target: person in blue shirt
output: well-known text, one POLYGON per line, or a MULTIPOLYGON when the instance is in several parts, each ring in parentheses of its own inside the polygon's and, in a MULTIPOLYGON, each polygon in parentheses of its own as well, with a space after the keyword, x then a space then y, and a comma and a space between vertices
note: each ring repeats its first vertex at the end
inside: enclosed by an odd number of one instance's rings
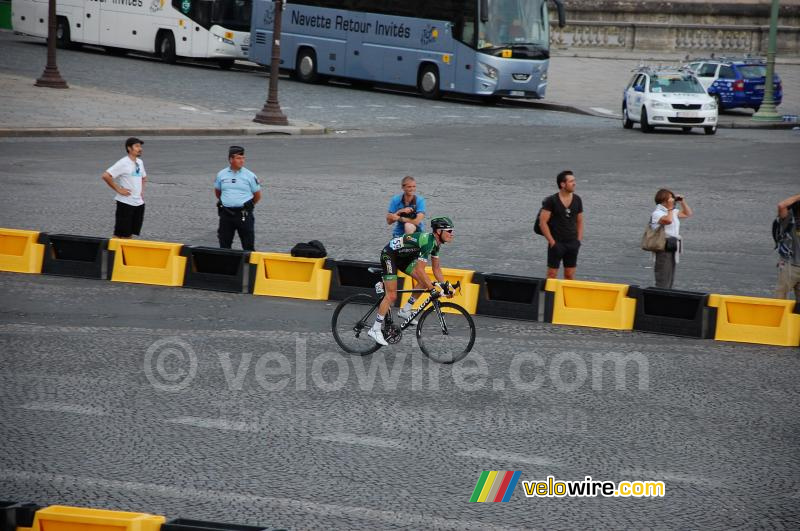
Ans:
POLYGON ((218 237, 221 248, 231 249, 234 234, 238 232, 243 250, 253 251, 255 238, 253 208, 262 198, 260 183, 255 174, 244 167, 245 157, 244 148, 240 146, 231 146, 228 151, 229 166, 218 173, 214 185, 214 193, 218 200, 217 204, 219 217, 218 237))
POLYGON ((404 193, 393 196, 390 201, 386 218, 388 226, 394 224, 392 236, 397 237, 418 232, 424 231, 424 225, 423 220, 425 216, 426 206, 424 198, 416 194, 416 181, 414 177, 407 176, 402 179, 401 184, 404 193))

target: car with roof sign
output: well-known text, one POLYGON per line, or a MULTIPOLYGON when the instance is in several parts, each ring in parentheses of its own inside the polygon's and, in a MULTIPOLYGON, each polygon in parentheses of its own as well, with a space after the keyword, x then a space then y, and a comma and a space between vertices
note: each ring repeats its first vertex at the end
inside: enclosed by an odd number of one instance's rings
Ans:
POLYGON ((679 128, 688 133, 694 128, 702 128, 707 135, 716 134, 718 119, 718 107, 714 99, 708 95, 696 76, 687 69, 659 69, 648 67, 639 67, 624 90, 622 106, 622 120, 624 128, 630 129, 638 122, 643 132, 650 133, 657 127, 679 128))
MULTIPOLYGON (((710 96, 716 99, 719 110, 739 108, 750 108, 757 112, 763 102, 766 74, 766 61, 762 58, 743 57, 739 58, 728 58, 695 59, 685 66, 693 71, 710 96)), ((782 102, 782 81, 776 73, 773 79, 773 98, 776 106, 782 102)))

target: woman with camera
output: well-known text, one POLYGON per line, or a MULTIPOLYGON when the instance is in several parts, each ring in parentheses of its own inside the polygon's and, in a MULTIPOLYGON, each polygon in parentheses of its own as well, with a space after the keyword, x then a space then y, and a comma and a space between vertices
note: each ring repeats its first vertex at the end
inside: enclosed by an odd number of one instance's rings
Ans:
POLYGON ((677 196, 667 189, 659 189, 655 196, 656 207, 651 216, 651 228, 655 230, 662 225, 667 240, 665 250, 654 253, 655 257, 655 263, 654 270, 656 287, 669 289, 673 288, 675 269, 682 251, 682 240, 680 234, 680 226, 681 220, 692 216, 693 212, 683 196, 677 196), (676 208, 679 203, 680 209, 676 208))

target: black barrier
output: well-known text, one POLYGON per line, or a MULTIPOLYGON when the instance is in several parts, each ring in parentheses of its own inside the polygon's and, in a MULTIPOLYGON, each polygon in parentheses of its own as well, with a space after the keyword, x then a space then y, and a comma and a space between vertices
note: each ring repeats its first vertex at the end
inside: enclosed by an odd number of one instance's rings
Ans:
POLYGON ((475 272, 472 281, 480 286, 476 314, 535 321, 539 321, 539 309, 541 294, 547 279, 491 273, 483 273, 475 272))
POLYGON ((184 246, 181 251, 181 255, 187 257, 183 286, 191 288, 238 293, 243 293, 248 283, 245 279, 245 271, 252 279, 254 267, 250 267, 248 251, 195 246, 184 246))
POLYGON ((28 528, 32 527, 35 514, 42 507, 36 504, 30 503, 18 503, 14 502, 0 501, 0 531, 16 531, 17 527, 24 528, 28 528))
MULTIPOLYGON (((373 274, 368 271, 369 267, 380 268, 380 263, 376 262, 326 259, 325 268, 331 270, 331 281, 329 293, 329 300, 342 300, 350 296, 361 293, 375 294, 375 285, 380 279, 380 274, 373 274)), ((399 280, 399 285, 403 282, 399 280)))
POLYGON ((168 521, 161 525, 160 531, 265 531, 272 528, 256 526, 220 523, 196 520, 177 518, 168 521))
POLYGON ((45 245, 42 269, 42 274, 99 279, 103 279, 103 254, 107 249, 108 239, 104 238, 77 236, 73 235, 39 233, 38 243, 45 245))
POLYGON ((637 300, 633 330, 671 335, 706 339, 714 337, 716 324, 716 308, 707 307, 708 294, 704 293, 655 288, 639 288, 631 287, 627 295, 637 300))

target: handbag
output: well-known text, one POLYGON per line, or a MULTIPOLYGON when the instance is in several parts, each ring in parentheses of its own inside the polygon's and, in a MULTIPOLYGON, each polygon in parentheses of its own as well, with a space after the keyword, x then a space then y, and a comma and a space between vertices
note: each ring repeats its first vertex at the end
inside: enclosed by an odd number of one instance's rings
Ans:
POLYGON ((641 241, 641 248, 646 251, 657 252, 664 252, 666 245, 666 235, 664 231, 664 226, 660 224, 656 229, 652 229, 650 223, 648 222, 641 241))

